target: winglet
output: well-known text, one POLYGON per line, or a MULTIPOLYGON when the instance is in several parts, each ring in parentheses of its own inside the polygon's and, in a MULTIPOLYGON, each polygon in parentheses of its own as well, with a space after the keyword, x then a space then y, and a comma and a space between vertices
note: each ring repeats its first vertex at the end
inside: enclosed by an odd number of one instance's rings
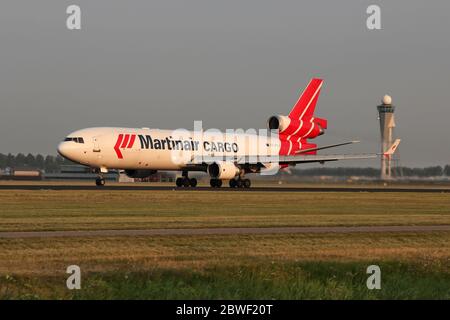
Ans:
POLYGON ((397 148, 400 143, 401 139, 396 139, 392 145, 383 153, 384 156, 389 157, 393 155, 397 148))

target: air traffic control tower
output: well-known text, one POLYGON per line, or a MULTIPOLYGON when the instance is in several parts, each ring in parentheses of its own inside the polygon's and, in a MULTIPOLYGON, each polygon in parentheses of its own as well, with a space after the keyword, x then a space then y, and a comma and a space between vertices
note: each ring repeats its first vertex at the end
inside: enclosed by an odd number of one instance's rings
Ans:
MULTIPOLYGON (((393 141, 393 130, 395 127, 395 123, 394 116, 395 106, 392 105, 392 99, 389 95, 385 95, 382 100, 382 104, 377 106, 379 117, 381 136, 381 155, 392 145, 393 141)), ((381 156, 381 174, 380 178, 383 180, 391 179, 392 167, 391 168, 392 161, 391 157, 385 157, 381 156)))

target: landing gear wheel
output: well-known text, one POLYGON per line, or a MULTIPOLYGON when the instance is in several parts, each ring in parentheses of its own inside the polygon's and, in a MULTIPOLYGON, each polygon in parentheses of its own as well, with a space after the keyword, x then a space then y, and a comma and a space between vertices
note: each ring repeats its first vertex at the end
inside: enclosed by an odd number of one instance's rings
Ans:
POLYGON ((95 182, 96 184, 96 186, 104 186, 105 184, 105 179, 101 178, 97 178, 95 182))
POLYGON ((179 187, 196 187, 197 185, 197 179, 195 178, 189 178, 187 174, 187 172, 183 172, 183 176, 176 179, 176 186, 179 187))
POLYGON ((211 187, 213 187, 220 188, 222 185, 222 180, 218 179, 211 179, 210 182, 211 187))
POLYGON ((241 179, 237 179, 236 182, 236 187, 241 188, 243 187, 243 181, 241 179))
POLYGON ((230 188, 235 188, 237 187, 237 183, 236 179, 231 179, 229 182, 229 183, 230 188))
POLYGON ((192 178, 190 179, 189 180, 190 186, 195 188, 197 185, 197 180, 196 178, 192 178))
POLYGON ((244 179, 243 182, 243 187, 246 188, 250 188, 251 184, 251 181, 248 179, 244 179))

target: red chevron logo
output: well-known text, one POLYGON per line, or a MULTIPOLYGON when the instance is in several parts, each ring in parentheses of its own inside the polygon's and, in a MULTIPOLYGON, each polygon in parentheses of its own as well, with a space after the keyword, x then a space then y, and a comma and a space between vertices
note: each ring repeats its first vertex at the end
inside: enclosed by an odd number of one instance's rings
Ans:
POLYGON ((136 138, 136 134, 119 134, 116 143, 114 147, 114 149, 119 159, 123 159, 123 155, 120 149, 132 148, 134 144, 136 138))

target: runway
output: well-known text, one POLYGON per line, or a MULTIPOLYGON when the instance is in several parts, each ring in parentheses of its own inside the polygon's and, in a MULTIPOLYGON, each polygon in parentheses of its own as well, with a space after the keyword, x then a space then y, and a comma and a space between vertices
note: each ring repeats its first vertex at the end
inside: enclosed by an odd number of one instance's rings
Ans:
POLYGON ((376 233, 399 232, 412 232, 417 233, 445 231, 450 232, 450 225, 436 225, 432 226, 373 226, 337 227, 264 227, 256 228, 252 227, 244 228, 207 228, 185 229, 164 229, 120 230, 94 230, 72 231, 43 231, 21 232, 0 232, 0 239, 46 238, 71 237, 106 237, 129 236, 177 236, 200 235, 238 235, 283 234, 299 234, 350 233, 376 233))
POLYGON ((123 185, 117 185, 98 187, 94 185, 90 186, 86 185, 60 185, 35 184, 31 185, 0 185, 0 190, 39 190, 74 191, 81 191, 85 190, 90 191, 187 191, 191 192, 200 191, 218 192, 216 191, 233 192, 409 192, 432 193, 450 193, 450 188, 445 188, 441 187, 437 188, 393 187, 320 187, 266 187, 236 188, 230 188, 225 186, 221 188, 203 187, 189 188, 180 188, 168 186, 157 186, 141 185, 137 186, 123 185))

